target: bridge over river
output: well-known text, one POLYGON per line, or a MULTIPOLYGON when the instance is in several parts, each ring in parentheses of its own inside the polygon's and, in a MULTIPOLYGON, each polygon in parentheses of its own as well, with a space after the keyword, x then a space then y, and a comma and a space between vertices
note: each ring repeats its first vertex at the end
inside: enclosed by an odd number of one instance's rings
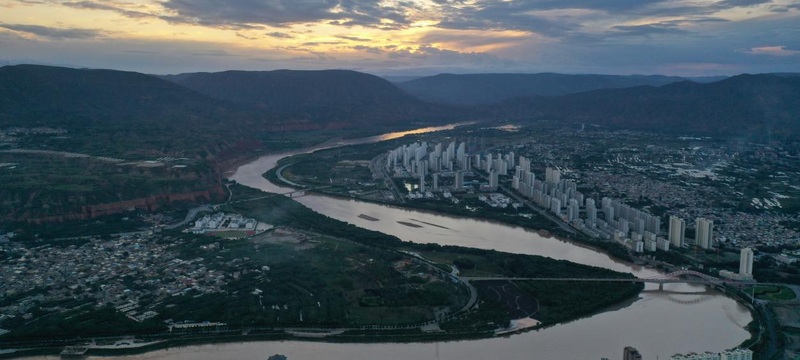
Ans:
POLYGON ((669 273, 662 276, 647 278, 557 278, 527 277, 459 277, 464 281, 487 281, 496 280, 519 281, 552 281, 575 282, 625 282, 648 283, 654 283, 659 284, 659 289, 663 288, 663 284, 670 283, 705 284, 706 285, 723 285, 743 287, 743 286, 762 285, 774 285, 767 283, 758 283, 754 281, 740 281, 718 278, 694 271, 684 270, 669 273))

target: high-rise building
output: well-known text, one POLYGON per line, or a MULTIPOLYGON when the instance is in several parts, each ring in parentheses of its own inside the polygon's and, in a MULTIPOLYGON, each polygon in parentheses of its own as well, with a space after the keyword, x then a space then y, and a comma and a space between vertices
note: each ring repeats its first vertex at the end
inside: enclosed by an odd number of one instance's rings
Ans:
POLYGON ((579 204, 577 200, 575 199, 570 199, 568 202, 568 221, 571 222, 575 220, 579 219, 579 204))
POLYGON ((435 192, 439 190, 438 181, 438 174, 433 174, 433 191, 435 192))
POLYGON ((696 221, 696 236, 695 240, 696 245, 704 249, 711 249, 713 246, 713 221, 702 218, 698 218, 696 221))
POLYGON ((420 193, 424 193, 426 191, 425 184, 425 177, 426 176, 422 175, 420 177, 419 187, 419 191, 420 193))
POLYGON ((561 175, 560 170, 554 168, 548 167, 546 169, 546 174, 545 181, 552 183, 559 183, 561 175))
POLYGON ((459 191, 463 190, 464 184, 464 172, 462 171, 457 171, 455 174, 455 190, 459 191))
POLYGON ((740 262, 739 275, 747 275, 752 276, 753 266, 753 253, 752 249, 748 248, 742 248, 740 255, 740 262))
POLYGON ((595 206, 594 201, 590 202, 587 200, 586 210, 587 216, 587 224, 591 227, 592 227, 596 226, 597 222, 597 209, 595 206))
POLYGON ((557 215, 561 215, 561 202, 560 200, 555 198, 551 198, 550 201, 550 206, 551 212, 552 212, 557 215))
POLYGON ((498 186, 498 180, 499 175, 497 171, 493 169, 493 170, 490 171, 490 174, 489 185, 492 191, 493 191, 497 190, 498 186))
POLYGON ((752 360, 753 356, 753 351, 748 349, 734 349, 732 350, 728 350, 718 353, 709 352, 699 353, 692 353, 683 355, 681 354, 676 354, 669 358, 672 360, 752 360))
POLYGON ((677 216, 670 216, 669 221, 669 230, 668 237, 671 245, 677 248, 681 248, 684 246, 685 238, 685 221, 677 216))
POLYGON ((636 348, 628 346, 624 348, 623 360, 642 360, 642 356, 636 348))
POLYGON ((753 356, 753 351, 748 349, 736 349, 732 350, 728 350, 720 353, 720 360, 752 360, 753 356))

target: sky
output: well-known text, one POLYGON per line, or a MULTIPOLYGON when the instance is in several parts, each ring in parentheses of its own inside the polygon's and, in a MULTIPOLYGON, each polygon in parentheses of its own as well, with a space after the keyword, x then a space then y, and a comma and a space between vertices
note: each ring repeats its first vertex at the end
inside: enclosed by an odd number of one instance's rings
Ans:
POLYGON ((157 74, 169 74, 200 71, 298 69, 350 69, 377 74, 414 76, 441 73, 517 72, 534 73, 539 72, 705 76, 773 72, 800 72, 800 0, 0 0, 0 60, 3 64, 34 63, 80 67, 118 69, 157 74))

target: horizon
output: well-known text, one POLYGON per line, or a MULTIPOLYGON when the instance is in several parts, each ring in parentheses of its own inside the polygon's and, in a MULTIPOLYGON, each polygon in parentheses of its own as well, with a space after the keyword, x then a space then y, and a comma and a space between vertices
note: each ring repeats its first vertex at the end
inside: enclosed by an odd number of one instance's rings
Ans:
POLYGON ((185 74, 200 73, 218 73, 231 71, 252 72, 295 71, 330 71, 334 70, 345 71, 352 71, 375 76, 386 79, 395 77, 400 78, 406 77, 411 79, 437 76, 442 75, 539 75, 543 74, 572 75, 579 76, 583 75, 635 77, 636 76, 647 77, 654 76, 673 77, 684 78, 688 80, 694 79, 711 78, 728 78, 743 75, 765 75, 788 74, 800 74, 800 71, 796 72, 747 72, 727 74, 711 75, 671 75, 655 73, 574 73, 543 71, 539 72, 442 72, 410 75, 404 74, 382 74, 360 69, 340 68, 300 69, 286 68, 282 68, 255 70, 237 69, 236 68, 217 70, 203 70, 172 73, 151 73, 125 69, 102 67, 92 67, 72 65, 28 62, 22 63, 8 63, 0 66, 0 68, 16 66, 37 66, 56 67, 80 70, 105 70, 112 71, 131 72, 154 76, 173 76, 185 74))

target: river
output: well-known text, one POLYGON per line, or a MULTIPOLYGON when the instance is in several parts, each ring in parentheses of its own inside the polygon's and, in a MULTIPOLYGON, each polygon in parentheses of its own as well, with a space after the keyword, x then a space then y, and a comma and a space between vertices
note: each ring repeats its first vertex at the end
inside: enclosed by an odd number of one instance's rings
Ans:
MULTIPOLYGON (((354 344, 287 341, 231 343, 183 347, 124 357, 128 359, 165 359, 169 360, 198 359, 265 359, 269 354, 284 354, 291 360, 332 360, 371 359, 378 360, 411 359, 515 359, 556 360, 621 358, 624 346, 634 346, 648 359, 667 359, 675 353, 719 351, 736 346, 748 338, 749 334, 744 328, 752 319, 748 309, 718 292, 702 286, 668 283, 661 292, 649 284, 639 298, 590 317, 540 330, 510 336, 479 340, 405 344, 354 344)), ((613 260, 609 256, 554 237, 544 237, 535 232, 494 222, 449 216, 318 195, 307 195, 296 200, 322 214, 369 229, 384 232, 412 242, 464 246, 518 253, 539 255, 631 273, 641 277, 658 275, 657 271, 613 260), (397 221, 412 222, 422 226, 417 228, 400 225, 397 221), (361 213, 379 220, 371 221, 359 218, 361 213)), ((312 148, 264 156, 240 167, 229 177, 241 184, 271 192, 287 192, 292 190, 271 183, 261 176, 284 157, 328 147, 388 140, 409 134, 453 128, 449 126, 386 134, 374 137, 328 143, 312 148)))

